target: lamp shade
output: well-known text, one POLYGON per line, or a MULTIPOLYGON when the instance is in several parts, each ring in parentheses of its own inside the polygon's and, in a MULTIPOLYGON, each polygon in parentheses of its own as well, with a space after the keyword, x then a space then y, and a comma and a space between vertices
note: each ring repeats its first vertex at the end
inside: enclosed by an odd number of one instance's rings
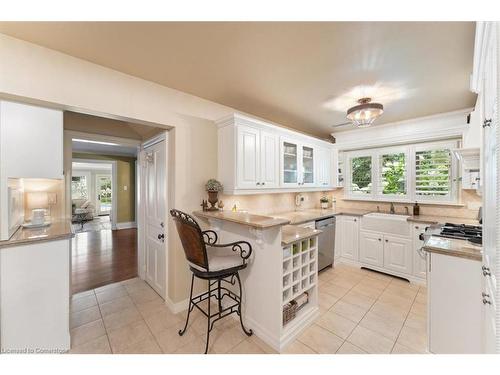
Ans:
POLYGON ((27 201, 26 203, 28 208, 31 209, 44 208, 48 208, 49 206, 49 197, 47 192, 29 192, 25 195, 27 195, 27 201))

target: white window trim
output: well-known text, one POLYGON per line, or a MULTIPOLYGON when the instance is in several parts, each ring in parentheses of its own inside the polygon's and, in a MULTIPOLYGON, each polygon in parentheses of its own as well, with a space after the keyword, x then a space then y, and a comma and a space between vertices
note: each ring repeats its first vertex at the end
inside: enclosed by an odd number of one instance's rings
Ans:
POLYGON ((445 199, 438 197, 417 198, 415 191, 415 179, 416 173, 415 156, 416 150, 426 150, 447 147, 451 150, 458 147, 459 143, 458 139, 443 141, 419 143, 402 146, 387 147, 358 150, 343 152, 344 162, 344 197, 349 200, 372 201, 403 203, 411 203, 416 202, 424 204, 459 204, 459 178, 458 180, 459 162, 452 153, 451 155, 451 193, 449 197, 445 199), (396 153, 402 152, 406 152, 406 185, 407 193, 405 196, 391 195, 385 195, 380 191, 381 183, 379 172, 379 158, 381 154, 396 153), (372 190, 370 194, 353 194, 350 190, 352 174, 351 173, 351 157, 370 156, 372 159, 372 190))

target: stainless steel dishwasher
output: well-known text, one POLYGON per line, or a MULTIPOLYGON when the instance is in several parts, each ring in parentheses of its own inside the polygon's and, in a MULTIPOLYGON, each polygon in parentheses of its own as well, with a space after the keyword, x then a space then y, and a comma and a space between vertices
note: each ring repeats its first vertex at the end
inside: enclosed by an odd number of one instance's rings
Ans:
POLYGON ((314 223, 316 228, 323 232, 319 234, 318 245, 318 270, 320 271, 330 266, 333 266, 334 261, 335 241, 335 227, 336 217, 329 217, 324 219, 318 220, 314 223))

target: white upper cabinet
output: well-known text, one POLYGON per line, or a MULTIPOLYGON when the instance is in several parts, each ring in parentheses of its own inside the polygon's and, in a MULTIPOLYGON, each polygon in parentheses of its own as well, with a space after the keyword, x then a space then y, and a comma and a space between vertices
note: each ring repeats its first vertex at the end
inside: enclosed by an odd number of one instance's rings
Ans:
POLYGON ((334 151, 328 148, 318 147, 316 153, 316 157, 315 161, 316 167, 316 181, 318 187, 326 187, 326 188, 334 186, 333 181, 333 177, 335 173, 333 162, 334 151))
POLYGON ((223 183, 225 194, 250 194, 262 192, 316 191, 334 188, 332 168, 334 156, 333 145, 327 142, 253 119, 242 115, 235 114, 227 118, 217 122, 218 130, 218 178, 223 183))
POLYGON ((62 111, 11 102, 1 101, 0 106, 0 159, 3 178, 44 178, 63 179, 63 116, 62 111))
POLYGON ((267 188, 275 188, 279 187, 279 161, 278 157, 279 149, 279 139, 277 135, 271 132, 260 130, 260 182, 262 187, 267 188))
POLYGON ((256 188, 260 185, 260 130, 251 127, 241 126, 237 130, 237 148, 239 151, 237 161, 237 184, 239 188, 247 188, 251 189, 256 188))

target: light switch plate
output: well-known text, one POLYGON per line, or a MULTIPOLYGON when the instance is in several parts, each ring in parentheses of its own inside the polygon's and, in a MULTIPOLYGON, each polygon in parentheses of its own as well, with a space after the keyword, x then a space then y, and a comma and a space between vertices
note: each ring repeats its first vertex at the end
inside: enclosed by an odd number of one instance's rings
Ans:
POLYGON ((125 184, 123 188, 125 192, 126 191, 128 190, 128 186, 126 185, 125 184))

